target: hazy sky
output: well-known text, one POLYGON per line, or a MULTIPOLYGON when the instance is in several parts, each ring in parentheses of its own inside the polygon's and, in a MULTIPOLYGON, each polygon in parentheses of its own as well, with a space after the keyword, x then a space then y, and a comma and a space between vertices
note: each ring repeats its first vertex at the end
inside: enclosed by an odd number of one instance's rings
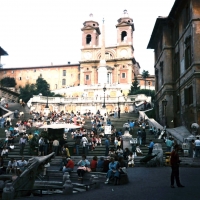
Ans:
POLYGON ((0 0, 0 46, 8 52, 9 56, 2 56, 1 62, 4 67, 44 66, 54 64, 65 64, 69 61, 72 63, 78 63, 80 60, 80 52, 82 36, 81 29, 85 20, 89 19, 89 14, 93 13, 95 20, 99 22, 101 30, 102 19, 105 18, 106 45, 112 44, 116 44, 116 37, 117 33, 116 28, 117 21, 122 15, 124 9, 127 9, 129 16, 133 19, 135 30, 133 35, 134 39, 134 55, 136 59, 140 64, 142 70, 148 70, 152 75, 154 72, 154 59, 153 50, 146 50, 157 16, 167 16, 176 0, 0 0))

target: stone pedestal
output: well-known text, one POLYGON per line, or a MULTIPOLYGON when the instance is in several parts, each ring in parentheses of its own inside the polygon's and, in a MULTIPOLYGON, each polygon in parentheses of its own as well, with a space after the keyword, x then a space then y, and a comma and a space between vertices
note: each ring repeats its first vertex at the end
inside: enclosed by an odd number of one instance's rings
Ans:
POLYGON ((107 115, 107 111, 106 108, 101 108, 100 112, 103 117, 106 112, 107 115))
POLYGON ((48 116, 50 112, 50 109, 48 108, 44 108, 44 116, 48 116))
POLYGON ((128 148, 131 152, 132 150, 132 145, 130 144, 130 140, 132 140, 132 135, 129 134, 129 131, 125 131, 123 137, 122 135, 123 145, 123 149, 128 148))

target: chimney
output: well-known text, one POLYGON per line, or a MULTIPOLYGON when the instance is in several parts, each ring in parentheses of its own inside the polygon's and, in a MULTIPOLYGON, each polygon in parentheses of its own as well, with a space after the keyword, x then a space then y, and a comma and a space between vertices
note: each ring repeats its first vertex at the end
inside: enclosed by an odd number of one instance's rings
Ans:
POLYGON ((68 61, 68 64, 70 64, 70 61, 68 61))

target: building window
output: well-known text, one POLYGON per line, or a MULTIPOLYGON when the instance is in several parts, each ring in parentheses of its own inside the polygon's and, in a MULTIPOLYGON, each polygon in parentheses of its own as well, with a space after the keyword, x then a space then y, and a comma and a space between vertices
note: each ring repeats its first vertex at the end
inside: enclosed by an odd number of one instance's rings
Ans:
POLYGON ((180 111, 180 97, 181 96, 177 95, 176 102, 176 110, 177 112, 180 111))
POLYGON ((62 79, 62 85, 66 85, 66 79, 62 79))
POLYGON ((63 70, 63 76, 66 76, 66 70, 63 70))
POLYGON ((164 75, 163 72, 164 74, 163 69, 164 65, 163 62, 160 62, 160 66, 161 80, 161 85, 165 84, 164 83, 164 75))
POLYGON ((155 72, 155 89, 157 92, 158 88, 158 76, 159 78, 158 73, 158 69, 156 67, 155 72))
POLYGON ((89 33, 86 37, 86 44, 90 44, 91 43, 91 39, 92 39, 90 34, 89 33))
POLYGON ((22 80, 21 76, 20 78, 19 76, 19 80, 22 80))
POLYGON ((191 37, 187 37, 185 41, 185 70, 186 70, 190 67, 192 62, 191 53, 191 37))
POLYGON ((174 28, 174 44, 178 41, 179 37, 179 24, 177 23, 174 28))
POLYGON ((34 69, 34 72, 36 72, 36 69, 34 69))
POLYGON ((122 78, 126 78, 126 73, 122 73, 122 78))
POLYGON ((14 72, 12 69, 11 73, 13 74, 14 72))
POLYGON ((42 74, 41 73, 39 77, 42 78, 42 74))
POLYGON ((89 80, 89 75, 86 75, 85 78, 87 80, 89 80))
POLYGON ((80 80, 80 74, 78 74, 78 80, 80 80))
POLYGON ((121 41, 126 41, 127 39, 127 32, 126 31, 122 31, 121 36, 121 41))
POLYGON ((6 74, 6 71, 4 71, 4 74, 6 74))
POLYGON ((191 85, 190 87, 184 90, 185 101, 185 105, 188 105, 193 104, 193 88, 191 85))
POLYGON ((180 62, 179 58, 180 60, 179 56, 179 52, 177 52, 174 57, 174 68, 175 76, 175 80, 179 78, 180 76, 180 62))
POLYGON ((184 22, 184 27, 185 27, 189 24, 190 20, 190 8, 188 4, 185 9, 184 22))

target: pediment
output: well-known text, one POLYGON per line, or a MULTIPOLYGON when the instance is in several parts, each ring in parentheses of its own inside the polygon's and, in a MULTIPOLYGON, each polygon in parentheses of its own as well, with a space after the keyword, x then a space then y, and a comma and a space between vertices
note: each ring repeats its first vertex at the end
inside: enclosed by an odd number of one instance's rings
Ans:
POLYGON ((85 26, 81 29, 83 30, 96 29, 95 27, 88 25, 86 26, 85 26))
POLYGON ((81 29, 82 31, 87 30, 95 30, 99 33, 97 34, 101 34, 100 31, 99 27, 96 27, 88 25, 86 26, 85 26, 81 29))
POLYGON ((132 25, 131 24, 133 23, 126 22, 125 21, 118 23, 117 26, 132 25))
POLYGON ((134 32, 134 24, 131 22, 121 21, 123 22, 118 23, 116 26, 116 27, 127 26, 131 26, 134 32))

